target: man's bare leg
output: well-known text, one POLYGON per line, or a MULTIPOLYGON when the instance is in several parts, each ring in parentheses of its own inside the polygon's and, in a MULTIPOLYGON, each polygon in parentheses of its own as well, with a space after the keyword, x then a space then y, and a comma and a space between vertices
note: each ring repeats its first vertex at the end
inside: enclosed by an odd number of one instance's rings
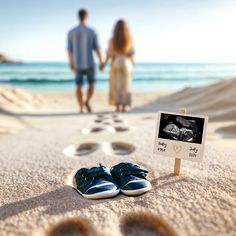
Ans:
POLYGON ((78 85, 80 86, 77 86, 76 91, 76 96, 78 104, 80 108, 80 112, 83 113, 83 93, 82 86, 78 85))
POLYGON ((122 105, 122 112, 126 112, 126 105, 122 105))
POLYGON ((120 105, 118 103, 116 106, 116 112, 120 112, 120 105))
POLYGON ((90 112, 92 111, 90 104, 90 101, 94 93, 95 87, 95 85, 93 84, 89 84, 89 87, 87 93, 87 98, 85 102, 85 105, 89 113, 90 112))

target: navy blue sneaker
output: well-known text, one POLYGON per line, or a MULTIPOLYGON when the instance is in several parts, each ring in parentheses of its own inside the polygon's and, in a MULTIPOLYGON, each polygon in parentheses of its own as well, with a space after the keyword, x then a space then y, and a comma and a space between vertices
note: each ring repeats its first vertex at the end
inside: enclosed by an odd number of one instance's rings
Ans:
POLYGON ((89 169, 85 168, 82 168, 77 171, 74 176, 73 181, 73 185, 76 190, 84 197, 90 199, 95 199, 108 198, 113 197, 119 194, 120 190, 120 188, 118 187, 106 166, 100 164, 99 167, 94 167, 89 169))
POLYGON ((142 194, 150 190, 152 186, 151 185, 151 184, 146 178, 148 171, 142 169, 137 165, 130 163, 121 163, 111 168, 111 173, 118 186, 120 187, 122 193, 129 196, 134 196, 142 194))

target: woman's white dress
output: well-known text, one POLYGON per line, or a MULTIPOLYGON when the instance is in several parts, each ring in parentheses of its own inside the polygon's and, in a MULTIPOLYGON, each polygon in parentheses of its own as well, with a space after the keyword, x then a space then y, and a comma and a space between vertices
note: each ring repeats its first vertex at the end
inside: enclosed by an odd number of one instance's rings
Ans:
POLYGON ((109 103, 112 105, 131 105, 131 96, 132 76, 132 70, 133 66, 131 61, 130 58, 124 55, 115 55, 113 59, 111 66, 110 77, 110 84, 109 99, 109 103))

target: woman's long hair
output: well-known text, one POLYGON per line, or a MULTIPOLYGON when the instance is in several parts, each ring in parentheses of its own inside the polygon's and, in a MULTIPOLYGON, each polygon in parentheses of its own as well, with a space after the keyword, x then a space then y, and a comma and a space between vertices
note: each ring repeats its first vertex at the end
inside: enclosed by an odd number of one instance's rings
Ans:
POLYGON ((111 44, 112 50, 118 53, 125 54, 130 53, 130 52, 132 49, 132 40, 131 36, 127 23, 123 20, 119 20, 116 24, 114 29, 113 36, 111 40, 111 44))

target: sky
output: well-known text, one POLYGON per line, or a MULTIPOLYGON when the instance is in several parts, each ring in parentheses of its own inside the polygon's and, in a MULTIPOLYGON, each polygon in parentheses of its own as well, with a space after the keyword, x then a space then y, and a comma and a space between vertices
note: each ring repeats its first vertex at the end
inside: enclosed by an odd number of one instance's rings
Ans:
POLYGON ((106 51, 109 38, 110 38, 115 22, 121 18, 127 21, 133 37, 137 61, 144 62, 236 62, 236 0, 129 0, 36 0, 0 0, 0 52, 17 59, 25 61, 67 61, 66 42, 67 32, 72 28, 78 24, 77 17, 77 11, 81 8, 86 8, 89 12, 89 25, 95 29, 98 34, 102 51, 106 51))

